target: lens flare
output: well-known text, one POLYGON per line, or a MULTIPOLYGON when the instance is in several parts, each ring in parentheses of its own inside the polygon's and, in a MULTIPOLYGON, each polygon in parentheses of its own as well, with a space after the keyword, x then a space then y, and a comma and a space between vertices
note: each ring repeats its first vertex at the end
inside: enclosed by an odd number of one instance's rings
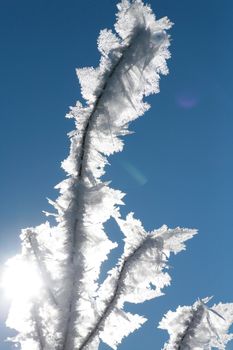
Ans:
POLYGON ((1 282, 1 286, 7 298, 14 299, 16 298, 22 300, 26 299, 30 299, 39 295, 42 285, 42 281, 37 269, 33 262, 30 262, 26 260, 22 260, 22 257, 18 256, 8 260, 6 264, 2 275, 1 282))
POLYGON ((121 163, 124 168, 127 172, 138 184, 142 186, 146 184, 148 181, 148 180, 142 172, 132 164, 130 162, 126 161, 121 161, 121 163))
POLYGON ((195 93, 191 93, 185 92, 187 93, 180 94, 176 97, 176 101, 179 107, 180 107, 183 109, 192 109, 196 107, 198 105, 199 101, 199 97, 195 93))

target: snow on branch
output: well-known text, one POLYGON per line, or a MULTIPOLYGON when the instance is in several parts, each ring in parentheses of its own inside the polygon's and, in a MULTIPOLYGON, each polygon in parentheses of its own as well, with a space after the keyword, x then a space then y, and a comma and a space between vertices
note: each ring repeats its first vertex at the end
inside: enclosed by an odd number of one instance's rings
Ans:
POLYGON ((167 267, 167 258, 171 252, 177 253, 184 248, 183 242, 191 238, 197 233, 196 230, 184 229, 179 228, 172 230, 165 225, 159 229, 149 233, 144 230, 140 221, 133 218, 132 212, 125 220, 116 215, 116 219, 121 229, 125 236, 125 249, 116 267, 109 271, 108 276, 99 289, 96 303, 99 316, 84 339, 80 339, 80 344, 77 349, 84 349, 87 345, 89 346, 99 338, 114 349, 116 349, 122 338, 140 327, 146 320, 146 318, 123 311, 125 302, 138 303, 163 295, 161 289, 170 284, 170 276, 164 271, 167 267))
POLYGON ((145 317, 124 312, 125 301, 136 303, 162 295, 162 288, 170 283, 170 276, 165 271, 170 253, 177 253, 184 248, 184 242, 195 234, 196 230, 182 229, 169 229, 165 226, 150 233, 145 232, 140 222, 130 215, 124 220, 120 217, 119 206, 123 204, 124 195, 121 191, 111 188, 107 182, 103 182, 101 178, 105 171, 108 156, 123 149, 123 141, 121 137, 130 133, 128 129, 129 124, 148 110, 149 106, 143 97, 159 92, 159 75, 168 73, 166 61, 170 56, 169 49, 169 37, 166 31, 172 26, 167 18, 156 19, 151 9, 140 0, 122 0, 118 5, 118 10, 114 33, 106 29, 101 31, 98 40, 98 48, 101 54, 99 67, 82 68, 77 70, 85 105, 78 102, 70 111, 67 117, 74 117, 76 129, 69 134, 71 142, 69 157, 61 163, 68 177, 55 187, 61 192, 55 201, 49 200, 55 210, 54 216, 58 224, 52 226, 47 222, 34 228, 25 229, 21 235, 22 243, 22 253, 20 257, 26 267, 22 267, 19 274, 27 276, 25 284, 27 293, 22 293, 14 298, 7 324, 19 332, 15 340, 21 344, 22 350, 86 350, 97 349, 101 340, 115 348, 126 335, 138 328, 145 322, 145 317), (98 280, 102 263, 117 245, 109 239, 104 230, 104 223, 112 217, 115 218, 125 236, 125 246, 123 254, 104 282, 100 286, 98 280), (33 279, 36 275, 39 279, 38 286, 33 279), (29 273, 28 266, 33 267, 33 273, 29 273))
POLYGON ((63 337, 62 349, 67 350, 76 345, 76 338, 80 338, 82 331, 76 332, 75 323, 82 323, 83 333, 86 333, 84 320, 88 319, 89 324, 95 323, 96 313, 93 303, 93 298, 98 287, 97 281, 102 262, 106 259, 107 253, 117 245, 110 241, 104 232, 103 225, 114 213, 117 206, 122 204, 123 193, 110 188, 107 183, 103 183, 100 178, 105 172, 104 168, 107 163, 106 156, 122 150, 123 142, 119 137, 129 133, 128 128, 129 123, 141 115, 150 107, 143 101, 143 97, 159 91, 159 73, 167 74, 166 59, 170 57, 168 49, 169 43, 169 38, 165 31, 172 25, 167 18, 157 21, 150 8, 139 1, 122 1, 118 6, 117 22, 115 26, 116 34, 108 30, 101 31, 98 41, 98 46, 101 56, 99 67, 78 69, 77 73, 81 86, 82 94, 87 103, 84 107, 79 101, 76 106, 72 108, 67 117, 74 117, 76 124, 76 130, 70 134, 71 140, 70 156, 61 164, 70 177, 58 185, 61 195, 57 200, 55 206, 58 210, 59 215, 57 219, 60 226, 67 231, 67 253, 70 258, 70 271, 71 289, 67 290, 69 312, 63 337), (91 310, 86 317, 86 309, 91 310))
POLYGON ((28 251, 29 249, 32 256, 33 254, 38 269, 42 278, 44 286, 44 288, 47 292, 48 296, 55 305, 57 305, 57 302, 54 294, 52 288, 52 283, 50 275, 48 271, 44 262, 45 253, 41 251, 42 247, 40 247, 39 243, 37 240, 37 234, 29 229, 25 229, 27 230, 23 230, 23 233, 21 237, 27 247, 28 251))
POLYGON ((179 306, 175 312, 169 311, 164 317, 160 323, 159 328, 167 330, 170 336, 169 341, 164 346, 163 350, 186 350, 190 349, 201 350, 210 350, 213 348, 221 349, 221 350, 225 349, 228 342, 233 339, 233 333, 228 334, 228 331, 233 322, 233 303, 225 303, 227 304, 220 303, 209 308, 207 304, 211 298, 207 298, 197 301, 191 306, 185 306, 181 307, 179 306))

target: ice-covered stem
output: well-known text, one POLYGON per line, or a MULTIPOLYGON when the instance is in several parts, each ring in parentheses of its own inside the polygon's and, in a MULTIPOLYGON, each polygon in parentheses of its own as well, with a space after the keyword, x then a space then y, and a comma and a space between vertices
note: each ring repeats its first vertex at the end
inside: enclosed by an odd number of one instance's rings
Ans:
POLYGON ((41 317, 40 318, 37 302, 34 302, 34 305, 31 304, 30 310, 28 310, 28 318, 30 318, 30 326, 23 330, 14 338, 9 338, 8 341, 11 341, 15 343, 21 343, 22 350, 23 349, 42 350, 46 350, 46 345, 45 336, 43 333, 43 327, 41 317))
MULTIPOLYGON (((99 88, 100 92, 96 97, 92 110, 86 122, 82 135, 81 141, 79 158, 79 162, 77 162, 77 175, 73 176, 76 177, 76 181, 85 181, 86 174, 86 170, 88 166, 88 157, 91 147, 93 146, 89 139, 89 133, 91 133, 93 127, 95 127, 94 122, 97 113, 98 118, 98 109, 101 109, 101 104, 105 97, 108 92, 109 86, 111 86, 111 80, 118 74, 118 70, 122 69, 121 64, 124 68, 124 61, 125 57, 133 56, 137 56, 137 52, 134 47, 138 40, 140 40, 139 37, 145 33, 145 28, 138 28, 129 40, 129 44, 118 49, 118 52, 115 52, 115 56, 111 63, 113 65, 108 69, 110 70, 105 72, 105 77, 102 83, 103 86, 99 88)), ((70 326, 71 321, 71 317, 69 317, 68 320, 64 338, 64 344, 63 349, 65 350, 68 337, 69 330, 70 326)), ((79 222, 76 218, 74 225, 73 234, 71 231, 70 233, 73 238, 72 241, 72 246, 75 246, 75 238, 79 222)), ((72 293, 69 305, 69 309, 73 310, 76 300, 76 296, 77 290, 74 290, 75 296, 72 293)), ((74 255, 78 253, 72 248, 71 259, 71 263, 74 264, 74 255)), ((75 287, 77 276, 76 272, 73 278, 73 287, 75 287)), ((77 207, 83 206, 79 199, 79 203, 77 203, 77 207)), ((78 201, 75 197, 73 201, 78 201)), ((88 173, 88 178, 90 175, 88 173)))
POLYGON ((105 94, 107 91, 108 87, 111 83, 111 78, 114 77, 114 74, 117 74, 117 70, 120 65, 124 59, 125 55, 127 55, 127 52, 130 50, 137 38, 136 34, 135 37, 130 38, 130 43, 127 45, 121 50, 119 50, 118 54, 116 57, 116 61, 115 63, 113 59, 112 66, 109 72, 107 72, 106 76, 105 81, 102 88, 100 88, 100 93, 96 96, 96 100, 92 108, 92 110, 86 123, 81 142, 80 153, 80 160, 78 164, 77 174, 77 178, 80 182, 81 181, 83 177, 83 173, 85 168, 85 164, 84 162, 86 158, 86 153, 88 152, 88 148, 86 144, 88 143, 88 135, 91 130, 91 124, 99 107, 101 104, 102 99, 104 99, 105 94))
POLYGON ((39 348, 38 350, 44 350, 45 348, 45 344, 43 332, 43 328, 41 320, 41 318, 39 315, 37 302, 36 301, 32 307, 32 312, 31 310, 32 316, 32 320, 34 320, 34 324, 35 330, 37 336, 39 348))
POLYGON ((53 306, 58 310, 58 305, 52 286, 52 282, 50 274, 43 259, 44 252, 40 251, 40 245, 37 239, 38 233, 32 229, 28 228, 23 230, 21 236, 23 246, 24 254, 24 258, 29 264, 34 261, 42 283, 42 287, 41 296, 32 298, 31 303, 31 318, 35 333, 34 340, 38 345, 38 350, 46 350, 46 339, 45 341, 47 331, 44 327, 44 321, 41 317, 40 312, 40 304, 43 298, 42 296, 44 294, 50 301, 53 306))
POLYGON ((196 302, 191 306, 178 307, 176 311, 174 312, 169 311, 164 317, 160 323, 159 328, 167 330, 170 336, 169 341, 164 346, 163 350, 184 350, 188 349, 209 350, 213 348, 217 348, 223 350, 228 342, 233 338, 233 334, 228 334, 228 330, 233 322, 233 303, 224 304, 220 303, 209 308, 206 305, 211 298, 206 298, 196 302))
POLYGON ((121 342, 122 338, 141 326, 147 320, 143 317, 127 313, 123 310, 125 302, 142 302, 162 295, 161 289, 165 286, 170 284, 170 276, 165 271, 167 264, 167 259, 170 252, 177 253, 185 248, 183 242, 192 237, 196 232, 196 230, 184 229, 178 228, 173 230, 169 229, 165 225, 159 229, 149 233, 144 230, 139 220, 134 219, 132 214, 129 214, 125 220, 115 217, 121 229, 125 236, 125 249, 116 267, 109 271, 108 276, 99 289, 96 300, 96 308, 98 312, 98 316, 94 322, 86 325, 87 333, 84 337, 77 338, 77 349, 79 350, 92 348, 92 342, 100 339, 115 349, 117 345, 121 342), (118 325, 116 330, 116 319, 118 325))
MULTIPOLYGON (((76 129, 70 133, 71 143, 69 157, 61 164, 69 176, 57 186, 61 193, 55 202, 50 200, 56 211, 54 215, 58 223, 53 228, 47 223, 32 229, 34 239, 29 242, 34 255, 34 259, 44 280, 44 287, 38 298, 38 311, 42 319, 42 334, 44 334, 44 348, 50 350, 73 350, 79 346, 95 327, 102 315, 108 314, 107 301, 104 291, 109 280, 99 288, 97 283, 102 262, 106 259, 108 254, 116 245, 109 240, 104 230, 104 223, 115 215, 116 207, 122 204, 123 193, 109 187, 109 183, 103 182, 101 178, 105 171, 108 156, 123 149, 122 136, 129 134, 128 125, 148 110, 149 106, 144 100, 145 96, 159 92, 159 84, 160 74, 168 74, 166 61, 170 56, 169 49, 169 37, 165 31, 172 26, 167 18, 156 19, 150 7, 143 4, 141 0, 122 0, 118 5, 117 20, 115 26, 116 35, 110 30, 102 30, 98 39, 98 47, 101 54, 100 65, 96 68, 85 68, 76 70, 80 81, 82 95, 86 102, 84 107, 79 101, 71 110, 68 116, 75 119, 76 129)), ((108 317, 108 334, 110 334, 115 321, 121 317, 121 324, 127 324, 126 332, 119 328, 116 342, 124 336, 140 326, 145 321, 142 317, 124 312, 118 303, 124 299, 113 298, 117 305, 108 317)), ((146 299, 159 295, 161 285, 168 285, 169 278, 167 274, 161 274, 154 278, 149 271, 154 271, 149 253, 147 261, 149 267, 145 286, 151 278, 159 287, 156 291, 146 288, 146 299), (155 279, 162 280, 161 284, 155 279)), ((111 276, 113 283, 109 285, 112 297, 117 289, 116 281, 127 253, 111 276)), ((98 339, 87 344, 89 350, 98 348, 98 339)), ((108 344, 106 329, 104 325, 104 330, 99 337, 108 344)), ((17 323, 12 315, 10 325, 20 331, 17 323)), ((30 317, 26 317, 25 324, 32 328, 30 317)), ((18 303, 11 313, 17 315, 18 303)), ((30 350, 38 350, 38 346, 34 343, 30 350)), ((125 285, 127 296, 130 300, 129 288, 125 285)), ((136 290, 141 289, 143 284, 140 280, 136 290)), ((135 293, 134 300, 139 300, 139 294, 135 293)), ((135 259, 134 267, 139 266, 135 259)), ((131 249, 136 248, 133 243, 131 249)))
POLYGON ((23 232, 21 236, 22 240, 24 241, 26 245, 29 244, 28 250, 29 248, 30 250, 32 255, 34 255, 34 256, 38 270, 43 281, 43 287, 46 291, 48 296, 53 304, 58 307, 56 298, 52 289, 52 283, 50 275, 43 260, 42 255, 40 251, 39 245, 36 237, 36 233, 32 230, 28 228, 28 229, 23 230, 23 232))
POLYGON ((169 56, 168 48, 169 42, 166 31, 171 25, 167 18, 156 21, 151 9, 140 1, 122 1, 119 5, 118 19, 115 27, 119 37, 107 30, 102 31, 98 40, 99 49, 102 54, 100 65, 97 69, 85 68, 77 71, 80 80, 83 96, 87 102, 87 106, 83 108, 79 102, 76 107, 72 108, 69 115, 77 119, 77 129, 71 136, 71 149, 69 157, 63 162, 63 167, 71 177, 60 185, 61 195, 56 202, 55 206, 59 214, 58 221, 67 231, 67 243, 70 266, 70 277, 72 284, 67 310, 70 310, 65 327, 64 338, 62 349, 70 349, 75 338, 74 333, 74 323, 81 317, 77 311, 77 299, 82 300, 83 290, 83 280, 89 280, 89 286, 85 299, 91 299, 96 289, 96 281, 98 277, 101 263, 105 258, 110 249, 114 247, 102 231, 101 241, 105 240, 105 250, 96 264, 94 275, 88 266, 92 258, 88 251, 92 251, 97 240, 96 227, 90 219, 90 210, 95 213, 102 199, 104 188, 107 205, 102 207, 102 211, 105 212, 104 218, 97 221, 101 229, 104 222, 111 216, 116 205, 121 204, 122 195, 118 192, 110 189, 107 184, 101 183, 100 177, 104 174, 104 167, 107 162, 105 156, 121 150, 124 144, 118 137, 128 133, 127 127, 130 122, 144 113, 148 108, 148 104, 143 102, 143 96, 158 92, 159 73, 167 73, 166 60, 169 56), (87 203, 91 192, 96 198, 99 203, 87 203))
POLYGON ((16 343, 21 343, 22 349, 29 349, 29 347, 33 350, 45 350, 45 337, 43 323, 40 313, 40 305, 41 299, 46 296, 51 302, 49 290, 44 281, 33 250, 29 241, 25 239, 25 233, 20 237, 23 239, 22 254, 9 259, 6 264, 6 269, 14 269, 14 266, 19 266, 17 269, 18 276, 14 276, 22 284, 27 283, 23 290, 21 285, 15 285, 16 291, 15 299, 13 301, 7 321, 7 326, 15 329, 19 332, 16 337, 8 339, 16 343), (21 280, 20 274, 29 273, 28 279, 32 278, 31 281, 21 280), (38 282, 41 276, 44 285, 41 291, 38 282), (38 287, 38 296, 35 296, 33 292, 28 292, 27 288, 32 289, 35 293, 38 287), (30 284, 36 283, 36 286, 30 287, 30 284), (37 282, 37 278, 33 280, 34 273, 38 278, 37 282), (20 271, 26 268, 26 271, 20 271))
MULTIPOLYGON (((109 315, 116 306, 121 296, 124 289, 124 282, 126 278, 126 274, 129 273, 130 266, 134 263, 135 259, 139 259, 148 247, 148 246, 153 249, 161 250, 161 246, 162 242, 158 239, 148 236, 143 240, 139 246, 135 248, 129 256, 124 258, 124 260, 120 263, 118 268, 117 279, 115 283, 114 289, 111 296, 107 301, 104 309, 92 329, 86 337, 78 349, 83 350, 94 337, 100 332, 101 328, 103 328, 103 324, 109 315)), ((161 255, 159 263, 157 262, 159 269, 159 264, 166 264, 163 260, 161 255)))

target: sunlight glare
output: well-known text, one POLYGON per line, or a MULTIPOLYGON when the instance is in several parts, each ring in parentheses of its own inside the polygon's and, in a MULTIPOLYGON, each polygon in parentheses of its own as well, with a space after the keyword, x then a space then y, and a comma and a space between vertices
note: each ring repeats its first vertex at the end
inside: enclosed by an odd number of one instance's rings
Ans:
POLYGON ((1 283, 1 287, 2 287, 7 298, 13 299, 16 298, 21 300, 24 299, 29 299, 35 297, 39 293, 42 286, 42 281, 40 276, 35 265, 31 262, 24 260, 19 256, 17 256, 8 260, 5 267, 2 278, 1 283))

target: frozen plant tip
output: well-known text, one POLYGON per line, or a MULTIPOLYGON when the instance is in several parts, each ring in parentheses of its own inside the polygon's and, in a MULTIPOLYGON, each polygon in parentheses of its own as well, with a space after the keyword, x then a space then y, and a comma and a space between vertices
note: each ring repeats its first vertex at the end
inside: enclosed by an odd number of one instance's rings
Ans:
POLYGON ((164 346, 163 350, 210 350, 214 348, 223 350, 228 342, 233 339, 233 334, 228 334, 228 331, 233 322, 233 303, 225 303, 227 304, 220 303, 209 308, 206 305, 211 298, 204 298, 206 299, 196 301, 192 306, 185 306, 181 307, 179 306, 175 312, 169 311, 164 317, 160 323, 159 328, 167 330, 170 336, 169 341, 164 346))
POLYGON ((144 230, 139 220, 134 219, 131 213, 125 220, 121 218, 119 206, 123 204, 123 193, 110 187, 108 183, 102 181, 108 156, 123 149, 123 142, 120 137, 129 134, 128 124, 148 111, 149 105, 142 99, 150 94, 159 92, 159 74, 168 74, 166 61, 169 57, 169 37, 165 31, 172 26, 167 18, 156 19, 151 9, 140 0, 129 1, 123 0, 118 5, 118 10, 114 33, 110 30, 101 30, 98 40, 98 48, 101 54, 100 65, 96 68, 85 68, 76 70, 80 82, 82 95, 86 102, 84 106, 79 102, 70 111, 67 117, 75 120, 76 129, 69 134, 71 142, 69 157, 61 164, 67 174, 67 178, 56 187, 61 192, 56 201, 48 200, 55 210, 56 226, 51 226, 49 222, 36 227, 23 230, 21 259, 27 264, 35 267, 42 283, 37 294, 29 295, 23 299, 13 298, 7 325, 19 332, 14 341, 21 344, 21 350, 97 350, 101 340, 114 348, 121 342, 122 338, 141 326, 146 319, 138 315, 133 315, 124 311, 124 302, 138 303, 161 295, 163 287, 170 283, 170 277, 165 270, 170 253, 177 253, 185 248, 184 243, 195 234, 197 230, 181 229, 169 229, 165 226, 150 233, 144 230), (110 240, 104 230, 104 223, 111 218, 115 219, 124 235, 125 246, 124 251, 115 268, 111 270, 103 284, 98 282, 101 265, 116 244, 110 240))

